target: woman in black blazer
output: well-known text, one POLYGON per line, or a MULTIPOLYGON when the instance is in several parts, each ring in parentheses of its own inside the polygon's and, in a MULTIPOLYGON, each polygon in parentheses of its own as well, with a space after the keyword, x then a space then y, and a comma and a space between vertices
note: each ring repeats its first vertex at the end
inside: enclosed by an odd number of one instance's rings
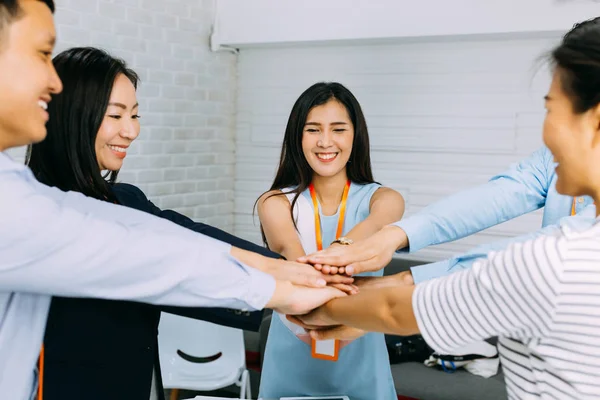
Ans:
MULTIPOLYGON (((92 48, 74 48, 59 54, 54 60, 57 71, 64 84, 64 90, 49 103, 48 137, 45 141, 30 147, 27 161, 40 182, 67 190, 79 191, 89 196, 141 210, 172 221, 195 231, 272 258, 281 257, 264 248, 243 240, 213 227, 199 223, 173 211, 159 209, 135 186, 115 183, 127 147, 139 134, 136 93, 138 76, 121 61, 100 50, 92 48), (101 169, 110 171, 107 179, 101 175, 101 169)), ((63 298, 54 297, 50 310, 44 343, 44 400, 149 400, 154 373, 158 400, 164 400, 158 356, 157 337, 160 312, 164 311, 246 330, 259 330, 262 312, 250 313, 223 309, 159 307, 134 302, 63 298)))

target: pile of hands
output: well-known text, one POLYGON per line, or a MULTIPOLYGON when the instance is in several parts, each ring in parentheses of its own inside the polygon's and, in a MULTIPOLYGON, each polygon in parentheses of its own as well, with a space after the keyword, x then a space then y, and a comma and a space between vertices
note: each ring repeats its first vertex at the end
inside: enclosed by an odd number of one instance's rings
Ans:
POLYGON ((391 232, 385 228, 368 238, 350 245, 341 245, 335 244, 324 250, 302 257, 295 261, 274 260, 265 272, 272 275, 280 282, 285 282, 290 287, 282 301, 283 307, 273 307, 275 311, 285 314, 289 320, 307 330, 311 337, 317 340, 335 339, 353 340, 365 334, 362 330, 337 324, 333 319, 328 316, 326 303, 334 299, 357 294, 386 287, 413 284, 412 276, 409 271, 383 277, 362 277, 354 276, 360 273, 380 270, 389 264, 394 253, 399 248, 397 232, 391 232))

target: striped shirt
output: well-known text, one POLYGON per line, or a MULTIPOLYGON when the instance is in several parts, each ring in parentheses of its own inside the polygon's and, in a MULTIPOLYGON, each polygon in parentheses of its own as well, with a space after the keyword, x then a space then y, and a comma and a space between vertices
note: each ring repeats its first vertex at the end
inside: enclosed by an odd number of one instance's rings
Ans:
POLYGON ((512 399, 600 399, 600 223, 597 219, 595 225, 584 231, 576 232, 565 227, 555 236, 544 236, 527 242, 514 244, 505 251, 489 254, 488 259, 476 263, 472 269, 417 285, 413 298, 413 305, 419 328, 428 344, 439 353, 450 353, 469 343, 499 335, 499 352, 505 375, 508 396, 512 399))

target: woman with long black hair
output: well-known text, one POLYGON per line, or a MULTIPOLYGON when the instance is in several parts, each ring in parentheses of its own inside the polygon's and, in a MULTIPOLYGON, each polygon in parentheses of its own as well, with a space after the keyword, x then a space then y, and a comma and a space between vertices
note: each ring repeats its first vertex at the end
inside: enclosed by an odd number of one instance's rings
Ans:
MULTIPOLYGON (((298 99, 292 109, 285 132, 278 171, 269 191, 258 200, 258 211, 265 241, 269 248, 292 260, 326 247, 351 245, 354 240, 366 238, 388 224, 400 219, 404 211, 404 201, 400 194, 375 182, 371 168, 369 141, 366 121, 358 101, 348 89, 339 83, 317 83, 306 90, 298 99)), ((260 396, 264 398, 278 398, 284 396, 347 395, 354 400, 395 400, 396 395, 383 334, 356 331, 355 340, 335 343, 312 343, 305 332, 296 330, 281 314, 275 314, 272 319, 264 359, 261 379, 260 396)), ((327 266, 315 266, 334 274, 343 271, 327 266)), ((382 270, 366 275, 382 275, 382 270)))

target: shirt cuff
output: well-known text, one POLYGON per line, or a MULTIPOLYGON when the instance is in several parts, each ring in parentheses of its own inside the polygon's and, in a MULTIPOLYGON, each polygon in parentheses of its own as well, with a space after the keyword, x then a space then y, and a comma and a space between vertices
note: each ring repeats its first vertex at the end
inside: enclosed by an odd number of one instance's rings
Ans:
POLYGON ((429 228, 429 225, 423 217, 417 215, 404 219, 393 224, 392 225, 399 227, 406 233, 408 240, 408 246, 397 251, 398 253, 415 252, 430 245, 432 235, 429 228))
POLYGON ((431 302, 431 292, 435 285, 436 281, 434 280, 417 285, 413 293, 412 302, 413 310, 417 323, 418 328, 426 343, 437 352, 443 354, 448 353, 448 349, 442 344, 437 341, 436 338, 443 334, 443 327, 437 326, 439 320, 436 315, 431 313, 431 303, 428 311, 427 304, 431 302))
MULTIPOLYGON (((264 308, 274 295, 276 284, 274 277, 257 269, 253 268, 242 263, 237 260, 233 256, 229 255, 229 259, 234 263, 238 263, 241 268, 245 270, 248 275, 248 279, 246 286, 248 289, 242 296, 240 300, 246 303, 251 309, 250 311, 261 310, 264 308)), ((249 310, 244 309, 241 311, 249 311, 249 310)))

